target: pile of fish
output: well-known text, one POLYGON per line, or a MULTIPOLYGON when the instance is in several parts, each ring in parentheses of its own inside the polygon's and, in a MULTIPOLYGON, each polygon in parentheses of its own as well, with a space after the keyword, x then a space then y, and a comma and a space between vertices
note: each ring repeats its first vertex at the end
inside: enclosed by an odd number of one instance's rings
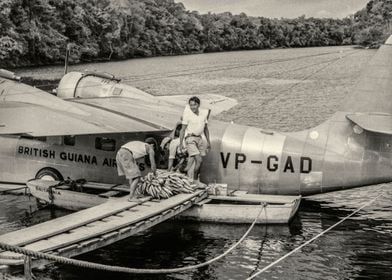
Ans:
POLYGON ((177 194, 182 193, 194 193, 196 185, 193 187, 190 182, 188 177, 182 174, 178 173, 163 171, 156 171, 156 176, 152 173, 147 174, 145 177, 141 178, 141 181, 137 190, 139 194, 151 196, 156 199, 165 199, 177 194))

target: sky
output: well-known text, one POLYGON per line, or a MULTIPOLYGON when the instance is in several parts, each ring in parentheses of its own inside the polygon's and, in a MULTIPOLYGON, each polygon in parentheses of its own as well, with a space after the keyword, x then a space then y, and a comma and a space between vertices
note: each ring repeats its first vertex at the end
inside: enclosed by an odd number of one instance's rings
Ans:
POLYGON ((216 13, 225 12, 230 12, 234 14, 238 14, 244 11, 247 15, 254 16, 260 16, 272 18, 279 18, 283 17, 288 18, 294 18, 303 15, 307 17, 325 17, 342 18, 354 13, 364 7, 369 0, 176 0, 176 2, 182 2, 188 10, 196 10, 202 13, 212 12, 216 13))

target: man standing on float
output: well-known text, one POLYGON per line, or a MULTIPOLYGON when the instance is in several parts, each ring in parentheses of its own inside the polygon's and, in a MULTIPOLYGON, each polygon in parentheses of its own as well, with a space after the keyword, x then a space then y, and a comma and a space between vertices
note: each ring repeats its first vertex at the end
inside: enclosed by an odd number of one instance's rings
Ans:
POLYGON ((188 104, 185 109, 182 118, 182 127, 180 133, 180 147, 182 147, 185 139, 185 147, 189 156, 187 170, 188 177, 192 180, 198 180, 201 165, 202 161, 202 157, 206 155, 207 151, 210 147, 210 142, 208 126, 208 122, 209 110, 201 109, 200 106, 200 99, 195 96, 189 99, 188 104), (202 138, 203 132, 207 141, 206 143, 202 138))

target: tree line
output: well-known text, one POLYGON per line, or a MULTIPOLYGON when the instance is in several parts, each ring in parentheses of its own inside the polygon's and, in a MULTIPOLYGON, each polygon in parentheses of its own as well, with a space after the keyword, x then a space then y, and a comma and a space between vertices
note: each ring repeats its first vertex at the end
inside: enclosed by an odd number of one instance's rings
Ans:
POLYGON ((353 38, 355 43, 365 46, 372 47, 377 47, 381 45, 392 33, 392 0, 373 0, 369 1, 365 8, 359 11, 354 15, 353 27, 353 38))
POLYGON ((286 47, 302 47, 359 44, 374 46, 380 43, 387 35, 392 9, 391 0, 371 0, 365 8, 354 15, 343 19, 320 18, 307 18, 303 16, 293 19, 273 19, 261 17, 250 17, 243 13, 236 15, 227 12, 218 14, 212 13, 200 14, 196 11, 187 11, 183 4, 168 0, 0 0, 0 67, 12 67, 61 63, 64 59, 67 45, 71 48, 70 63, 78 62, 182 54, 222 51, 279 48, 286 47))

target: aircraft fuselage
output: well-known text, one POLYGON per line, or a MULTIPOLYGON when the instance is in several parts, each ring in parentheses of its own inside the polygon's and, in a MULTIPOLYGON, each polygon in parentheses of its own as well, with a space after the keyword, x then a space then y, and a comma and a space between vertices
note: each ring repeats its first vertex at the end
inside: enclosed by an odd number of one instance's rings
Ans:
POLYGON ((210 129, 212 136, 212 149, 204 161, 202 171, 202 180, 208 182, 216 182, 227 183, 230 189, 239 189, 253 193, 276 194, 297 194, 308 195, 379 183, 392 181, 392 137, 363 130, 345 117, 346 113, 341 112, 335 114, 331 119, 314 128, 294 133, 281 133, 265 131, 261 129, 233 124, 217 123, 211 122, 210 129))
MULTIPOLYGON (((201 180, 207 183, 227 183, 230 190, 238 189, 253 193, 276 194, 297 194, 308 195, 379 183, 392 181, 392 137, 363 130, 345 118, 346 113, 336 113, 331 119, 314 128, 294 133, 282 133, 265 131, 259 128, 214 121, 209 123, 212 145, 211 150, 203 160, 201 180)), ((69 177, 73 179, 84 178, 88 180, 111 183, 123 183, 125 179, 117 176, 115 155, 120 145, 130 140, 142 140, 148 134, 136 133, 125 134, 76 136, 73 144, 63 137, 47 137, 43 139, 28 139, 20 137, 0 137, 2 142, 0 160, 2 182, 22 183, 36 176, 41 169, 53 168, 65 178, 69 177), (108 148, 103 149, 96 143, 103 138, 108 148), (114 147, 110 147, 110 139, 114 140, 114 147)), ((148 172, 149 168, 142 160, 139 164, 144 173, 148 172)), ((169 132, 160 132, 153 135, 159 139, 169 132)))

